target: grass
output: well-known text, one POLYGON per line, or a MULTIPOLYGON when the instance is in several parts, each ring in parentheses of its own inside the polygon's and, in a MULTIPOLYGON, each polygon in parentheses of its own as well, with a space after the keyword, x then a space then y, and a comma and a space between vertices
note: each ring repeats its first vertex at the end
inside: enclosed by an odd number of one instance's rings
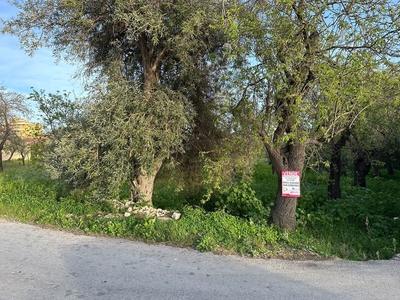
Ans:
POLYGON ((327 185, 327 179, 311 177, 306 184, 306 191, 299 204, 299 227, 297 231, 307 237, 315 238, 314 245, 318 252, 330 253, 339 257, 358 260, 373 259, 389 259, 399 250, 400 232, 400 190, 397 183, 400 179, 400 173, 392 177, 384 175, 380 178, 367 177, 367 188, 353 187, 351 178, 345 177, 342 184, 342 199, 327 201, 323 190, 327 185))
POLYGON ((182 213, 182 218, 177 221, 163 221, 152 218, 119 217, 107 218, 107 214, 116 212, 114 208, 106 201, 93 201, 86 192, 71 192, 64 186, 49 178, 42 169, 34 165, 21 166, 16 162, 5 163, 5 171, 0 176, 0 215, 24 222, 53 226, 60 228, 78 230, 86 234, 97 234, 136 239, 154 243, 164 243, 181 247, 188 247, 203 251, 212 251, 218 253, 233 253, 257 257, 310 258, 338 257, 351 260, 388 259, 398 252, 400 235, 400 189, 398 184, 400 177, 397 173, 393 178, 384 175, 380 179, 368 178, 367 189, 352 187, 349 178, 344 179, 342 200, 326 201, 327 178, 325 174, 305 173, 305 181, 302 187, 303 195, 298 204, 297 219, 298 225, 296 232, 289 232, 273 226, 267 226, 265 220, 272 205, 276 189, 276 179, 265 162, 261 162, 255 168, 253 183, 240 183, 232 189, 212 198, 213 204, 201 205, 201 195, 186 192, 184 188, 174 186, 174 180, 159 178, 154 193, 154 204, 158 207, 169 209, 179 209, 182 213))

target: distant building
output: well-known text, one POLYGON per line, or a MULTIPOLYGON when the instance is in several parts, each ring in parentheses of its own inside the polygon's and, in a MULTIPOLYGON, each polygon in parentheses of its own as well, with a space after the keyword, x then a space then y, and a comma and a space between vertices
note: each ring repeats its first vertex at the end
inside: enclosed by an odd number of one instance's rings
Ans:
MULTIPOLYGON (((11 118, 10 123, 12 131, 14 134, 21 138, 26 145, 29 151, 29 146, 34 143, 39 142, 43 140, 42 135, 42 131, 43 127, 41 124, 37 124, 31 123, 27 120, 20 118, 11 118)), ((21 158, 21 153, 15 150, 8 149, 7 151, 3 151, 3 160, 8 160, 11 156, 13 160, 21 158)), ((30 153, 28 153, 25 158, 29 160, 30 158, 30 153)))
POLYGON ((42 125, 40 124, 35 124, 31 123, 27 120, 19 118, 11 118, 11 120, 10 124, 13 132, 17 135, 22 138, 31 138, 40 137, 42 134, 42 125))

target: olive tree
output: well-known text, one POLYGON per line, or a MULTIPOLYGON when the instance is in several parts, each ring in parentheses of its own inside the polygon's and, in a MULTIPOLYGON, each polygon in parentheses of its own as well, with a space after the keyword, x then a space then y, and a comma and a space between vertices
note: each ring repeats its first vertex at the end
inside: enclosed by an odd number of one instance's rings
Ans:
MULTIPOLYGON (((171 1, 149 0, 107 0, 103 1, 87 0, 70 1, 66 0, 27 0, 25 1, 9 1, 20 10, 16 17, 5 21, 2 31, 18 36, 23 47, 31 55, 38 47, 47 46, 52 48, 56 57, 82 64, 84 74, 93 79, 90 86, 94 88, 93 93, 100 97, 98 101, 104 98, 108 99, 107 93, 115 96, 121 82, 126 99, 114 98, 119 100, 130 125, 121 127, 133 131, 129 134, 121 131, 120 135, 126 137, 116 148, 136 144, 141 146, 124 152, 131 163, 129 174, 133 201, 151 201, 152 184, 169 148, 159 149, 166 144, 160 140, 159 129, 163 128, 172 135, 167 138, 175 141, 170 147, 174 148, 176 139, 182 140, 183 129, 189 127, 188 113, 181 110, 183 97, 188 97, 188 84, 182 79, 196 69, 199 64, 206 65, 210 63, 212 55, 221 46, 220 33, 214 25, 218 20, 218 15, 221 10, 218 1, 195 1, 177 0, 171 1), (179 113, 177 120, 187 120, 186 125, 178 121, 181 127, 171 126, 171 116, 179 113), (134 96, 126 88, 126 84, 132 85, 134 96), (102 88, 105 95, 100 95, 95 91, 102 88), (147 133, 142 138, 137 132, 147 133), (135 119, 136 115, 147 120, 135 119), (128 99, 132 100, 132 105, 127 104, 128 99), (147 155, 154 155, 151 159, 147 155), (139 139, 133 142, 132 138, 139 139)), ((123 130, 117 126, 113 130, 123 130)), ((107 147, 115 147, 107 143, 107 147)), ((74 136, 78 141, 80 136, 74 136)), ((116 108, 119 104, 115 102, 116 108)))
MULTIPOLYGON (((117 196, 123 183, 128 181, 130 185, 131 199, 141 199, 151 204, 154 180, 152 176, 149 180, 140 173, 143 169, 154 173, 154 168, 159 169, 164 159, 168 158, 173 153, 177 153, 182 150, 181 142, 184 129, 190 115, 189 105, 186 99, 178 93, 159 90, 151 95, 156 98, 150 107, 146 102, 146 97, 141 90, 133 83, 123 81, 108 86, 106 90, 99 88, 80 106, 79 116, 62 129, 62 134, 48 141, 43 156, 44 161, 53 177, 62 179, 74 187, 89 187, 103 197, 108 196, 117 196)), ((50 97, 43 94, 41 97, 50 97)))

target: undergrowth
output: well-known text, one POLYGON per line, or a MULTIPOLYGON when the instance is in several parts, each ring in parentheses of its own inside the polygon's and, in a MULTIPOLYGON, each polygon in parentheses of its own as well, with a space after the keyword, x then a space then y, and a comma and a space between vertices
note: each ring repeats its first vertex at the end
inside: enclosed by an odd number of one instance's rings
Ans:
POLYGON ((24 222, 50 225, 58 227, 79 230, 87 234, 98 234, 129 238, 157 243, 164 243, 181 247, 189 247, 202 251, 212 251, 218 253, 234 253, 259 257, 290 257, 291 253, 302 251, 310 253, 316 253, 321 257, 336 257, 355 260, 378 259, 387 259, 399 252, 400 228, 400 201, 399 174, 393 177, 368 178, 368 188, 357 188, 351 186, 349 179, 344 179, 342 199, 326 201, 327 180, 325 175, 310 173, 304 173, 305 181, 302 185, 302 196, 298 202, 296 232, 289 232, 265 223, 273 203, 276 190, 276 178, 271 169, 265 162, 261 162, 256 166, 252 182, 239 182, 233 187, 211 197, 208 203, 201 203, 201 193, 194 195, 175 185, 173 180, 160 178, 157 182, 154 193, 154 204, 161 208, 181 211, 183 217, 177 221, 162 221, 154 218, 116 217, 108 218, 104 216, 110 213, 115 213, 115 208, 107 201, 94 201, 87 192, 70 191, 67 187, 50 179, 37 165, 20 166, 17 162, 5 163, 5 171, 0 176, 0 216, 6 216, 24 222))

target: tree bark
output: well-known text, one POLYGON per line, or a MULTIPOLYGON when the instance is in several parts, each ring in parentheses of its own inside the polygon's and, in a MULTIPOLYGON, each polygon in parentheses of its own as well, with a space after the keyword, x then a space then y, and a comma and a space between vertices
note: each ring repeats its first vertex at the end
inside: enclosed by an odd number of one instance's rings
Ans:
POLYGON ((337 153, 332 153, 330 161, 329 179, 328 186, 328 197, 331 199, 337 199, 341 198, 341 189, 340 184, 342 168, 341 153, 341 152, 337 153))
POLYGON ((153 205, 152 200, 154 185, 155 179, 157 174, 161 167, 162 163, 156 163, 153 172, 148 172, 142 168, 139 168, 131 178, 130 181, 130 189, 131 201, 138 203, 142 203, 144 202, 151 206, 153 205))
POLYGON ((341 150, 346 144, 350 136, 350 130, 345 130, 341 135, 338 141, 335 144, 332 140, 331 147, 330 169, 329 172, 328 193, 328 197, 332 199, 339 199, 341 196, 341 192, 340 183, 342 171, 342 163, 341 150))
POLYGON ((370 165, 366 163, 366 158, 364 153, 359 152, 357 156, 354 161, 354 184, 355 186, 366 187, 366 177, 369 171, 370 167, 370 165))
POLYGON ((289 230, 294 231, 296 227, 296 210, 298 198, 286 197, 282 197, 282 170, 289 170, 302 171, 304 166, 305 152, 305 143, 297 142, 293 144, 288 143, 285 148, 277 149, 264 141, 264 146, 266 147, 273 169, 278 174, 278 188, 274 205, 270 213, 268 224, 273 224, 289 230))
POLYGON ((273 224, 285 229, 292 231, 294 231, 296 227, 296 218, 295 216, 297 204, 297 198, 285 197, 282 196, 282 183, 281 174, 278 175, 279 178, 278 183, 279 185, 277 193, 275 198, 275 202, 268 219, 268 224, 273 224))
MULTIPOLYGON (((164 53, 155 53, 154 46, 144 32, 139 39, 139 46, 142 58, 143 74, 143 89, 146 101, 150 103, 152 100, 152 94, 156 87, 159 81, 161 60, 164 53)), ((149 205, 152 205, 152 198, 155 179, 157 174, 161 167, 162 162, 157 162, 157 157, 155 157, 155 162, 152 168, 152 172, 147 171, 144 167, 134 162, 132 172, 130 176, 130 193, 131 201, 136 202, 145 202, 149 205)))
POLYGON ((376 177, 380 177, 380 165, 378 163, 380 162, 381 156, 381 151, 380 151, 377 149, 372 151, 372 159, 374 160, 373 169, 373 176, 376 177))

